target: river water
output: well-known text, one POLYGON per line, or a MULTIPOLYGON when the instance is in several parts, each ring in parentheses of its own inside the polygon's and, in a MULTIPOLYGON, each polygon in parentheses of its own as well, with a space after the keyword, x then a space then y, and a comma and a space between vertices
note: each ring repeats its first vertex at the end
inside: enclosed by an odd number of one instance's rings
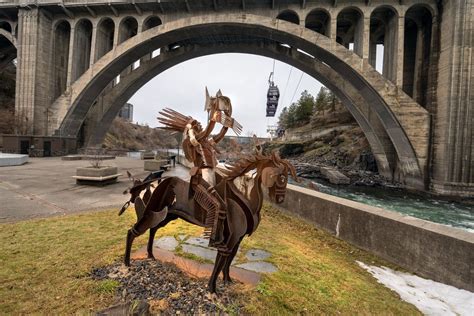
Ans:
POLYGON ((407 192, 405 190, 393 188, 357 186, 339 186, 330 184, 318 179, 304 179, 300 186, 307 186, 310 181, 316 182, 320 192, 328 194, 370 205, 394 211, 422 219, 474 232, 474 204, 470 204, 439 199, 426 194, 418 194, 407 192))

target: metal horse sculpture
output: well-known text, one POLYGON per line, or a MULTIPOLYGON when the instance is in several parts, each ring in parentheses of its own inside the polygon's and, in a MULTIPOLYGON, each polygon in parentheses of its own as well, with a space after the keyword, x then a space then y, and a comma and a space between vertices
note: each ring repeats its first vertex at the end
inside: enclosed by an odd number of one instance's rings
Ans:
MULTIPOLYGON (((261 219, 260 214, 264 197, 262 186, 268 189, 268 195, 273 202, 281 204, 284 200, 289 173, 296 180, 295 168, 287 161, 280 158, 274 153, 268 156, 257 154, 242 159, 233 165, 231 165, 218 176, 218 184, 216 188, 224 195, 227 208, 227 213, 224 232, 225 246, 219 248, 212 274, 208 284, 208 290, 215 294, 217 277, 222 270, 225 283, 232 281, 229 274, 230 265, 238 250, 240 243, 245 235, 251 235, 257 228, 261 219), (234 184, 234 180, 255 169, 252 188, 246 197, 234 184)), ((128 231, 125 256, 125 265, 130 266, 130 252, 134 238, 150 230, 148 246, 148 257, 154 259, 153 252, 153 240, 158 229, 179 218, 196 225, 203 227, 208 227, 209 219, 213 214, 194 201, 199 198, 188 196, 190 183, 175 177, 163 178, 157 187, 153 192, 146 205, 139 196, 134 199, 138 219, 136 224, 128 231)))
POLYGON ((262 185, 267 188, 270 198, 277 203, 283 202, 289 173, 296 179, 295 169, 288 161, 280 159, 276 153, 266 157, 259 151, 255 154, 243 159, 223 170, 217 171, 216 146, 224 137, 228 129, 232 128, 238 135, 243 128, 232 116, 232 106, 230 100, 219 91, 215 97, 210 97, 206 88, 206 102, 205 109, 208 113, 208 124, 204 129, 197 120, 170 109, 163 110, 158 120, 165 126, 161 128, 183 133, 184 137, 182 145, 186 158, 194 164, 190 171, 191 179, 187 182, 176 177, 163 178, 151 195, 147 183, 136 182, 130 192, 132 196, 122 209, 121 214, 130 204, 134 202, 138 220, 136 224, 128 231, 125 256, 125 265, 130 266, 130 252, 134 238, 150 230, 148 246, 148 257, 153 258, 153 242, 156 231, 170 222, 179 218, 191 223, 205 228, 204 233, 209 239, 209 246, 217 248, 218 252, 208 288, 211 293, 215 293, 217 276, 223 271, 225 283, 231 281, 229 271, 231 263, 236 254, 242 238, 253 233, 258 226, 263 199, 262 185), (241 193, 234 183, 235 179, 252 170, 256 170, 253 186, 250 192, 241 193), (220 132, 214 136, 210 135, 218 123, 222 125, 220 132), (139 195, 145 189, 147 190, 142 200, 139 195))

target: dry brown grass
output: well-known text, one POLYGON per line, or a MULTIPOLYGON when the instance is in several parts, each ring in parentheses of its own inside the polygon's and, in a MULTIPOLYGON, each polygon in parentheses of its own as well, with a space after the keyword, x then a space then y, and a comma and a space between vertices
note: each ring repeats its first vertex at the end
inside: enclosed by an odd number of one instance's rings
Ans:
MULTIPOLYGON (((66 314, 94 311, 112 304, 114 290, 117 284, 94 281, 87 275, 93 267, 102 266, 121 259, 126 231, 134 221, 134 217, 130 211, 125 217, 117 217, 115 210, 0 225, 0 238, 2 242, 0 254, 0 314, 66 314)), ((398 295, 379 284, 364 270, 356 264, 355 259, 368 263, 383 264, 379 259, 327 234, 300 220, 281 213, 265 205, 261 225, 253 236, 244 239, 242 255, 250 248, 266 249, 272 253, 270 261, 278 267, 279 272, 264 276, 262 281, 255 289, 241 288, 247 300, 245 311, 252 314, 273 315, 302 313, 309 314, 418 314, 417 310, 412 306, 400 300, 398 295)), ((165 235, 200 235, 202 229, 177 220, 158 232, 157 237, 165 235)), ((134 243, 135 247, 145 244, 147 236, 142 236, 134 243)))

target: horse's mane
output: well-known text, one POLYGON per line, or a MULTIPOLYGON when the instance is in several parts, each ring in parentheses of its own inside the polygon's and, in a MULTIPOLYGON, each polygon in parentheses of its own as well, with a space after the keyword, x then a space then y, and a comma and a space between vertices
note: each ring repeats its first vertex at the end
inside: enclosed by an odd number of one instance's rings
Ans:
POLYGON ((244 157, 232 164, 226 165, 227 169, 223 171, 226 177, 231 180, 241 176, 246 173, 256 168, 260 162, 264 162, 271 161, 277 166, 281 166, 286 167, 294 179, 297 180, 296 172, 294 166, 288 161, 284 159, 281 159, 277 153, 274 152, 270 155, 264 155, 259 153, 253 154, 248 157, 244 157))

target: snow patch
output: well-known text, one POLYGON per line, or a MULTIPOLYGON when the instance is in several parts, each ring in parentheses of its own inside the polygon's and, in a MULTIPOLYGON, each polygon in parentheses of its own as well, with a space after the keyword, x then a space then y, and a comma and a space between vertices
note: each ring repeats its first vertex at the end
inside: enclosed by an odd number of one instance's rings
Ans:
POLYGON ((359 265, 373 275, 378 281, 399 294, 403 300, 416 306, 420 311, 426 315, 474 315, 474 293, 441 283, 426 279, 410 274, 397 271, 384 267, 369 266, 359 261, 356 261, 359 265))

